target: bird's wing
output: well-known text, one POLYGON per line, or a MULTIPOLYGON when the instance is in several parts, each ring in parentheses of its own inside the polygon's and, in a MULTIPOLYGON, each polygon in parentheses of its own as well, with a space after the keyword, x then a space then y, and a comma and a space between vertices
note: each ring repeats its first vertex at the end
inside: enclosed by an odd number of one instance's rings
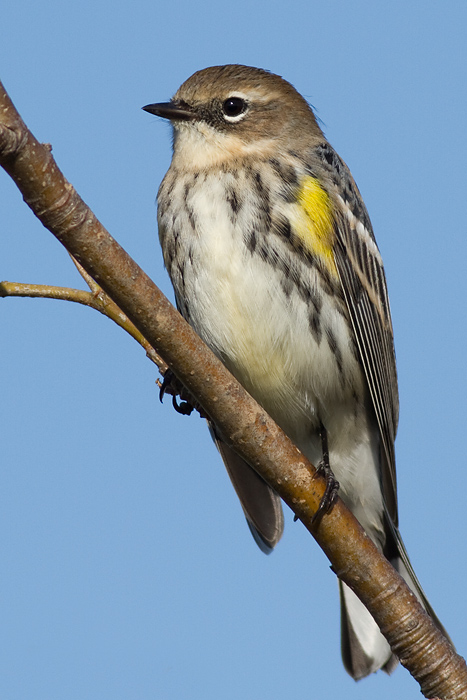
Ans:
POLYGON ((278 542, 283 532, 284 522, 281 499, 257 473, 231 448, 219 437, 213 424, 209 422, 210 431, 214 441, 221 455, 230 478, 242 506, 250 530, 257 544, 264 553, 269 554, 278 542))
POLYGON ((382 470, 383 490, 387 508, 393 522, 397 527, 397 502, 394 443, 397 429, 399 405, 393 333, 385 274, 381 258, 374 236, 369 218, 357 187, 342 160, 340 166, 345 178, 344 197, 337 196, 336 235, 334 250, 335 261, 368 385, 382 440, 382 470))

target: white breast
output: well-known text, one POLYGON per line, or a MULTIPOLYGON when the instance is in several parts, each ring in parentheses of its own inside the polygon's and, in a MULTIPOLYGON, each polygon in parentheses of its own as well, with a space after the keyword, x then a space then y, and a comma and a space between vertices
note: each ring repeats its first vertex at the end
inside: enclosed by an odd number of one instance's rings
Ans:
MULTIPOLYGON (((381 527, 377 518, 368 519, 368 513, 381 512, 382 507, 378 473, 379 434, 373 423, 367 388, 360 365, 351 349, 350 329, 345 317, 336 311, 333 297, 323 291, 320 315, 321 335, 319 343, 309 327, 310 307, 295 285, 289 285, 289 294, 284 293, 284 270, 262 257, 259 246, 252 253, 247 246, 245 233, 255 226, 255 201, 244 200, 238 215, 234 217, 226 195, 227 188, 238 186, 238 180, 224 172, 224 181, 203 175, 204 181, 187 188, 186 183, 177 178, 169 179, 160 189, 159 225, 166 261, 180 307, 196 331, 254 397, 261 404, 312 462, 318 463, 322 454, 318 430, 321 420, 326 426, 329 440, 331 465, 341 484, 341 492, 369 532, 381 527), (339 349, 342 368, 340 373, 328 337, 329 331, 339 349), (166 252, 176 236, 176 261, 166 252), (173 204, 185 201, 183 210, 173 204), (170 181, 170 196, 165 189, 170 181)), ((321 290, 318 269, 300 260, 300 253, 291 250, 287 242, 266 232, 264 243, 273 245, 280 256, 294 259, 294 275, 306 275, 312 290, 321 290)))

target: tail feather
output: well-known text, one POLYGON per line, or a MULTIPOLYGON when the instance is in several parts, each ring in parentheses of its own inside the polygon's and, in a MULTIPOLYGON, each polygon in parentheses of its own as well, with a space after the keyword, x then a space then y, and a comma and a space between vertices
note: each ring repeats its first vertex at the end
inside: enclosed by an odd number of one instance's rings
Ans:
POLYGON ((347 585, 339 580, 339 587, 341 606, 341 647, 343 663, 346 670, 355 680, 359 680, 381 669, 390 674, 398 664, 397 658, 393 655, 390 647, 373 618, 364 605, 347 585))
POLYGON ((398 529, 392 523, 390 519, 388 519, 389 526, 393 542, 395 546, 397 554, 394 558, 389 555, 388 557, 394 567, 402 577, 438 628, 451 644, 453 644, 447 632, 434 611, 427 598, 415 573, 411 563, 406 549, 398 529))
MULTIPOLYGON (((398 661, 396 656, 392 653, 389 645, 381 633, 374 619, 350 588, 346 586, 343 582, 339 581, 339 585, 341 605, 341 642, 343 663, 349 673, 356 681, 380 669, 390 674, 397 665, 398 661)), ((385 554, 416 596, 426 611, 443 634, 450 641, 449 637, 428 601, 415 574, 399 532, 388 515, 387 520, 387 538, 385 550, 385 554)))

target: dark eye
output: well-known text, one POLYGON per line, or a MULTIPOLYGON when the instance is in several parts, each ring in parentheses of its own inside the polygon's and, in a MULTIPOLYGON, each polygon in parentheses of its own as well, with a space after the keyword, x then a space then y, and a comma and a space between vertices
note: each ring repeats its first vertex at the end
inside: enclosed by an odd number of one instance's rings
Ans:
POLYGON ((231 121, 236 121, 245 113, 247 109, 247 105, 246 101, 242 98, 233 96, 225 100, 222 106, 223 112, 226 118, 231 121))

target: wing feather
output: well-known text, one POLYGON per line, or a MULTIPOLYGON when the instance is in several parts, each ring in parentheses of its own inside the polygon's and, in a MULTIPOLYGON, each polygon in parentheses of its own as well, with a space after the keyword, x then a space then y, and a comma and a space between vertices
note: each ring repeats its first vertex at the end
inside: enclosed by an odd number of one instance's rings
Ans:
POLYGON ((357 199, 358 211, 363 217, 357 219, 352 210, 352 203, 338 197, 339 214, 336 219, 335 261, 365 374, 382 439, 383 457, 383 484, 385 500, 393 522, 397 527, 397 505, 394 443, 396 435, 399 409, 396 367, 392 325, 385 274, 370 222, 357 188, 347 170, 349 180, 346 190, 357 199))

